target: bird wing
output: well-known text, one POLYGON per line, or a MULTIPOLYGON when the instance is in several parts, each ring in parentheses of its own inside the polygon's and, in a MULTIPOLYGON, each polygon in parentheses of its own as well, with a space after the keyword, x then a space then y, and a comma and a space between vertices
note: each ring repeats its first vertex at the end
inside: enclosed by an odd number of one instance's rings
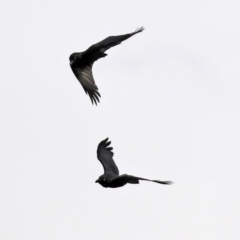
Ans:
POLYGON ((138 33, 142 32, 144 29, 142 26, 141 28, 137 28, 134 32, 127 34, 122 35, 114 36, 107 37, 107 38, 93 45, 86 50, 85 53, 89 54, 96 51, 104 52, 110 48, 115 46, 119 44, 123 41, 138 33))
POLYGON ((168 185, 173 183, 171 181, 167 181, 153 180, 143 178, 130 175, 124 174, 112 180, 112 184, 119 184, 123 183, 138 184, 139 182, 139 180, 149 181, 168 185))
POLYGON ((98 101, 99 103, 99 99, 101 96, 99 92, 98 93, 98 88, 96 84, 95 83, 92 72, 92 67, 93 63, 80 67, 72 67, 72 69, 75 75, 81 84, 85 91, 89 96, 93 105, 95 102, 96 106, 98 101))
POLYGON ((113 157, 114 153, 112 152, 113 148, 108 146, 112 143, 109 141, 108 143, 108 138, 106 138, 106 139, 100 142, 98 146, 97 153, 97 157, 103 166, 104 170, 104 174, 108 174, 116 176, 116 175, 118 176, 119 175, 119 171, 118 168, 115 163, 112 157, 113 157))

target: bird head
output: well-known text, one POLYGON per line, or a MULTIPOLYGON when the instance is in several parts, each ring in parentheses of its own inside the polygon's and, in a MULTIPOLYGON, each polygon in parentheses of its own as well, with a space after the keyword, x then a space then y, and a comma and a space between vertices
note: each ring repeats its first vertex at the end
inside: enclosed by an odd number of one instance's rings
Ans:
POLYGON ((70 62, 70 66, 73 66, 75 62, 77 62, 81 57, 81 53, 75 53, 71 54, 69 58, 70 62))
POLYGON ((108 187, 107 180, 106 182, 106 177, 103 175, 102 175, 94 182, 97 183, 98 183, 104 187, 108 187))

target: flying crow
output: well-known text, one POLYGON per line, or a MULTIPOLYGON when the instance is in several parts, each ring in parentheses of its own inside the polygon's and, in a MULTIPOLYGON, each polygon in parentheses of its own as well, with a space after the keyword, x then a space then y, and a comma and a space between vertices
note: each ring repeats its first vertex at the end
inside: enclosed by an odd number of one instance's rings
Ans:
POLYGON ((125 174, 121 175, 119 175, 119 171, 112 157, 113 157, 114 153, 112 152, 113 148, 108 146, 112 143, 107 138, 99 143, 97 151, 97 156, 99 160, 103 166, 104 170, 104 174, 99 177, 96 181, 96 183, 98 183, 101 185, 106 188, 108 187, 113 188, 121 187, 127 184, 127 183, 132 184, 138 184, 140 179, 141 180, 142 180, 154 182, 162 184, 169 184, 173 183, 171 181, 167 181, 151 180, 134 176, 125 174))
POLYGON ((111 36, 105 39, 100 42, 93 45, 83 52, 74 53, 70 55, 69 59, 72 70, 76 77, 82 85, 85 91, 89 96, 93 104, 99 102, 100 94, 98 91, 98 87, 95 83, 92 72, 92 67, 94 62, 103 57, 108 55, 104 52, 108 50, 108 49, 117 45, 134 35, 143 31, 145 29, 142 27, 133 32, 128 34, 116 36, 111 36))

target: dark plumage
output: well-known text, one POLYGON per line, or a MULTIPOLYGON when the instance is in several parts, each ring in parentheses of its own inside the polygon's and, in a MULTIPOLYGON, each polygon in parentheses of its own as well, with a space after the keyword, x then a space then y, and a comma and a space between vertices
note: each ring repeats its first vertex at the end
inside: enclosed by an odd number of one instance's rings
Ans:
POLYGON ((108 50, 108 49, 117 45, 134 35, 143 31, 145 29, 142 27, 138 29, 135 32, 123 35, 115 36, 111 36, 105 39, 100 42, 93 45, 83 52, 75 53, 71 54, 69 58, 70 60, 70 65, 74 74, 82 85, 85 91, 89 96, 93 104, 99 102, 100 94, 98 91, 98 87, 95 83, 92 72, 92 67, 94 62, 98 60, 98 59, 106 56, 108 55, 104 52, 108 50))
POLYGON ((108 146, 112 143, 109 141, 108 143, 108 138, 99 143, 97 151, 97 156, 99 160, 103 166, 104 170, 104 174, 99 177, 96 181, 96 183, 98 183, 104 187, 107 188, 107 187, 114 188, 121 187, 127 184, 127 183, 132 184, 138 184, 140 179, 141 180, 142 180, 154 182, 162 184, 169 184, 173 183, 171 181, 167 181, 151 180, 134 176, 125 174, 121 175, 119 175, 119 171, 112 157, 113 157, 114 153, 112 152, 113 148, 108 146))

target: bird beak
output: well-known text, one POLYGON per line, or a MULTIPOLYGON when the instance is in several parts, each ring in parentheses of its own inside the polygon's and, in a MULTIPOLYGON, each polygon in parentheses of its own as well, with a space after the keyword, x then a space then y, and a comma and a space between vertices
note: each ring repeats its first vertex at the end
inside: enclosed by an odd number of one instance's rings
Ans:
POLYGON ((98 183, 100 181, 96 180, 95 183, 98 183))

